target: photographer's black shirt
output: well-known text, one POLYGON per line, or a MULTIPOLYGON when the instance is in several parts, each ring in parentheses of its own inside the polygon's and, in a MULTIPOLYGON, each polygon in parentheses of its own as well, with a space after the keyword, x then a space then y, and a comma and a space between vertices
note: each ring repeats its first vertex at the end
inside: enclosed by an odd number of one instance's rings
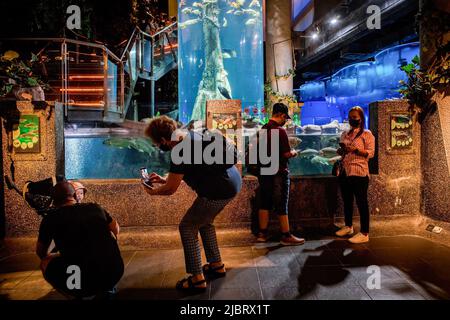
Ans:
MULTIPOLYGON (((196 192, 198 196, 213 200, 229 199, 235 196, 241 189, 242 183, 241 174, 233 164, 231 167, 213 165, 204 163, 204 159, 196 165, 194 153, 198 151, 204 152, 207 145, 202 142, 203 134, 191 131, 185 138, 191 145, 191 157, 189 163, 176 164, 171 160, 169 172, 177 174, 183 174, 183 180, 196 192)), ((234 149, 224 148, 224 152, 229 152, 234 149)), ((225 154, 223 159, 227 159, 225 154)))
POLYGON ((117 243, 116 239, 112 235, 108 225, 112 220, 111 216, 102 208, 98 205, 93 203, 79 204, 57 208, 44 217, 40 225, 39 236, 38 240, 45 245, 49 245, 52 239, 54 240, 56 247, 63 257, 72 262, 100 272, 116 268, 123 268, 123 263, 117 243))

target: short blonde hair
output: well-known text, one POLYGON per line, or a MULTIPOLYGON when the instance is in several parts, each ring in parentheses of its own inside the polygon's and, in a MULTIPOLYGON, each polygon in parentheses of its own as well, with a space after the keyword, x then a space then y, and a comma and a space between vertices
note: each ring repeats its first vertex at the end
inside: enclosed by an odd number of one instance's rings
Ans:
POLYGON ((160 144, 163 138, 166 140, 170 141, 173 133, 177 129, 177 125, 176 121, 164 115, 159 117, 153 118, 149 123, 145 130, 145 135, 150 138, 151 138, 154 143, 160 144))

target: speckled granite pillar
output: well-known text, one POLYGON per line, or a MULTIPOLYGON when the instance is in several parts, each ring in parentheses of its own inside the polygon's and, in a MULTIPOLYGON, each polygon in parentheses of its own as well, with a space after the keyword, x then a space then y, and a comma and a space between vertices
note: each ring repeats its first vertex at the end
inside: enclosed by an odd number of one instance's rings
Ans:
MULTIPOLYGON (((422 123, 422 157, 423 179, 423 212, 427 216, 440 221, 450 222, 450 88, 447 87, 446 92, 436 94, 433 99, 437 102, 437 112, 428 115, 422 123)), ((420 30, 421 32, 421 60, 422 68, 426 69, 433 60, 436 52, 436 45, 444 45, 450 43, 450 32, 440 35, 435 33, 434 26, 434 18, 432 18, 433 24, 422 23, 420 30)), ((436 14, 450 14, 450 6, 448 1, 433 0, 430 6, 425 7, 423 14, 429 16, 436 14)))
POLYGON ((421 157, 421 144, 420 125, 414 117, 413 122, 413 143, 411 149, 399 150, 391 149, 391 138, 390 134, 391 118, 391 114, 407 114, 409 109, 409 104, 403 100, 396 100, 392 101, 381 101, 370 104, 370 128, 375 136, 376 140, 377 156, 375 167, 376 174, 372 174, 369 190, 369 194, 371 214, 393 215, 406 214, 420 214, 421 210, 420 206, 421 202, 421 157))
POLYGON ((426 118, 422 124, 422 155, 423 177, 423 210, 426 216, 439 220, 450 222, 450 167, 449 163, 450 157, 450 95, 446 97, 440 96, 436 99, 438 103, 438 111, 426 118))
MULTIPOLYGON (((21 113, 36 114, 40 116, 40 121, 41 153, 37 154, 13 154, 15 173, 15 181, 17 186, 22 189, 27 180, 36 181, 41 180, 64 172, 64 160, 63 119, 63 112, 60 105, 55 106, 51 104, 42 110, 37 110, 30 102, 17 102, 17 108, 21 113)), ((5 192, 5 209, 6 231, 6 236, 12 236, 24 234, 37 230, 40 222, 40 218, 33 209, 31 209, 15 191, 6 189, 5 192)), ((8 153, 8 139, 7 126, 3 125, 2 130, 3 173, 11 177, 11 163, 8 153)))

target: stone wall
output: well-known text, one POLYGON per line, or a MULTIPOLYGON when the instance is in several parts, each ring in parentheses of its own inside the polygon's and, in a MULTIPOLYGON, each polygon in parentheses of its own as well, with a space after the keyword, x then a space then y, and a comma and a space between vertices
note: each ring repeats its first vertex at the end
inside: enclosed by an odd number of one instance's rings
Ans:
MULTIPOLYGON (((57 133, 63 132, 63 123, 62 108, 51 105, 43 110, 35 110, 34 106, 28 102, 17 102, 17 109, 22 113, 31 113, 39 115, 42 118, 40 131, 41 141, 41 153, 37 154, 17 155, 13 154, 15 173, 15 183, 21 190, 27 181, 37 181, 54 176, 58 173, 63 172, 64 159, 63 140, 63 135, 57 133)), ((40 219, 36 212, 27 205, 16 191, 5 188, 4 192, 6 236, 26 233, 37 229, 40 219)), ((6 129, 5 123, 3 123, 2 130, 2 139, 3 173, 11 178, 11 162, 8 151, 8 142, 10 138, 6 129)), ((10 106, 12 111, 14 106, 10 106)))
MULTIPOLYGON (((419 126, 415 130, 415 148, 412 153, 391 155, 386 152, 387 135, 386 135, 390 112, 407 110, 407 103, 400 101, 395 102, 380 102, 372 106, 375 113, 371 120, 380 124, 374 130, 378 143, 378 174, 372 174, 369 190, 369 202, 372 214, 385 216, 416 215, 420 212, 420 142, 419 126)), ((99 203, 107 209, 119 222, 124 227, 174 226, 178 223, 195 198, 195 193, 183 184, 175 195, 169 197, 157 196, 151 197, 144 192, 138 180, 84 180, 83 182, 88 190, 85 201, 99 203)), ((292 177, 291 181, 289 206, 290 218, 294 229, 302 226, 325 227, 330 226, 336 217, 343 217, 343 206, 336 177, 292 177)), ((240 194, 225 209, 215 222, 222 225, 245 225, 256 226, 257 206, 256 191, 258 184, 254 177, 246 177, 240 194)), ((55 141, 56 124, 52 115, 47 127, 48 151, 47 160, 34 162, 22 161, 16 163, 16 180, 21 187, 26 180, 40 180, 55 174, 59 170, 55 164, 64 160, 56 161, 57 150, 62 148, 55 141)), ((26 205, 19 195, 12 191, 6 189, 6 220, 8 236, 18 236, 37 232, 40 220, 36 213, 26 205)), ((3 169, 8 173, 10 162, 5 160, 3 169)), ((4 142, 6 137, 3 131, 4 142)), ((355 216, 357 210, 355 205, 355 216)))
MULTIPOLYGON (((433 98, 437 104, 437 112, 427 115, 422 124, 422 160, 423 182, 423 206, 422 210, 425 215, 439 221, 450 222, 450 88, 447 87, 446 92, 437 93, 433 98)), ((434 58, 437 50, 436 46, 443 46, 450 42, 450 32, 444 32, 440 33, 433 30, 435 25, 435 17, 428 23, 422 20, 421 29, 421 65, 425 70, 434 58)), ((433 0, 431 5, 423 14, 430 16, 433 14, 450 16, 450 6, 447 0, 433 0)), ((428 0, 423 2, 430 4, 428 0)))
POLYGON ((390 136, 391 114, 402 113, 408 113, 409 107, 408 101, 400 100, 394 100, 392 101, 386 101, 376 102, 370 105, 370 128, 375 136, 377 149, 376 157, 373 161, 375 162, 375 166, 372 170, 376 172, 372 177, 369 192, 371 200, 371 210, 372 214, 386 214, 390 215, 403 214, 420 214, 421 210, 421 133, 421 128, 415 117, 413 120, 413 142, 411 150, 399 151, 390 150, 391 137, 390 136))
POLYGON ((436 100, 438 104, 438 108, 437 112, 428 116, 424 121, 422 125, 422 148, 423 192, 423 211, 425 215, 437 220, 450 222, 450 126, 450 95, 445 96, 437 95, 436 100))

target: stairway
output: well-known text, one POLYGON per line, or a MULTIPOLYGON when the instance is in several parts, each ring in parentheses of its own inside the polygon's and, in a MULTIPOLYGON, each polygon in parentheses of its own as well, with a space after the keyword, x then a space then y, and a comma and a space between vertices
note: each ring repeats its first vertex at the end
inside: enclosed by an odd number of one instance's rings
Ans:
MULTIPOLYGON (((51 87, 51 91, 46 93, 46 100, 61 102, 65 109, 64 113, 67 121, 71 122, 88 121, 123 122, 133 98, 135 86, 139 80, 157 81, 171 70, 177 67, 177 24, 175 23, 154 35, 149 35, 136 28, 124 48, 120 59, 105 46, 100 44, 64 38, 14 39, 12 48, 20 46, 18 40, 23 40, 37 42, 46 41, 45 49, 41 51, 40 56, 45 62, 43 66, 47 75, 47 80, 51 87)), ((152 109, 154 112, 154 101, 152 101, 152 109)))

